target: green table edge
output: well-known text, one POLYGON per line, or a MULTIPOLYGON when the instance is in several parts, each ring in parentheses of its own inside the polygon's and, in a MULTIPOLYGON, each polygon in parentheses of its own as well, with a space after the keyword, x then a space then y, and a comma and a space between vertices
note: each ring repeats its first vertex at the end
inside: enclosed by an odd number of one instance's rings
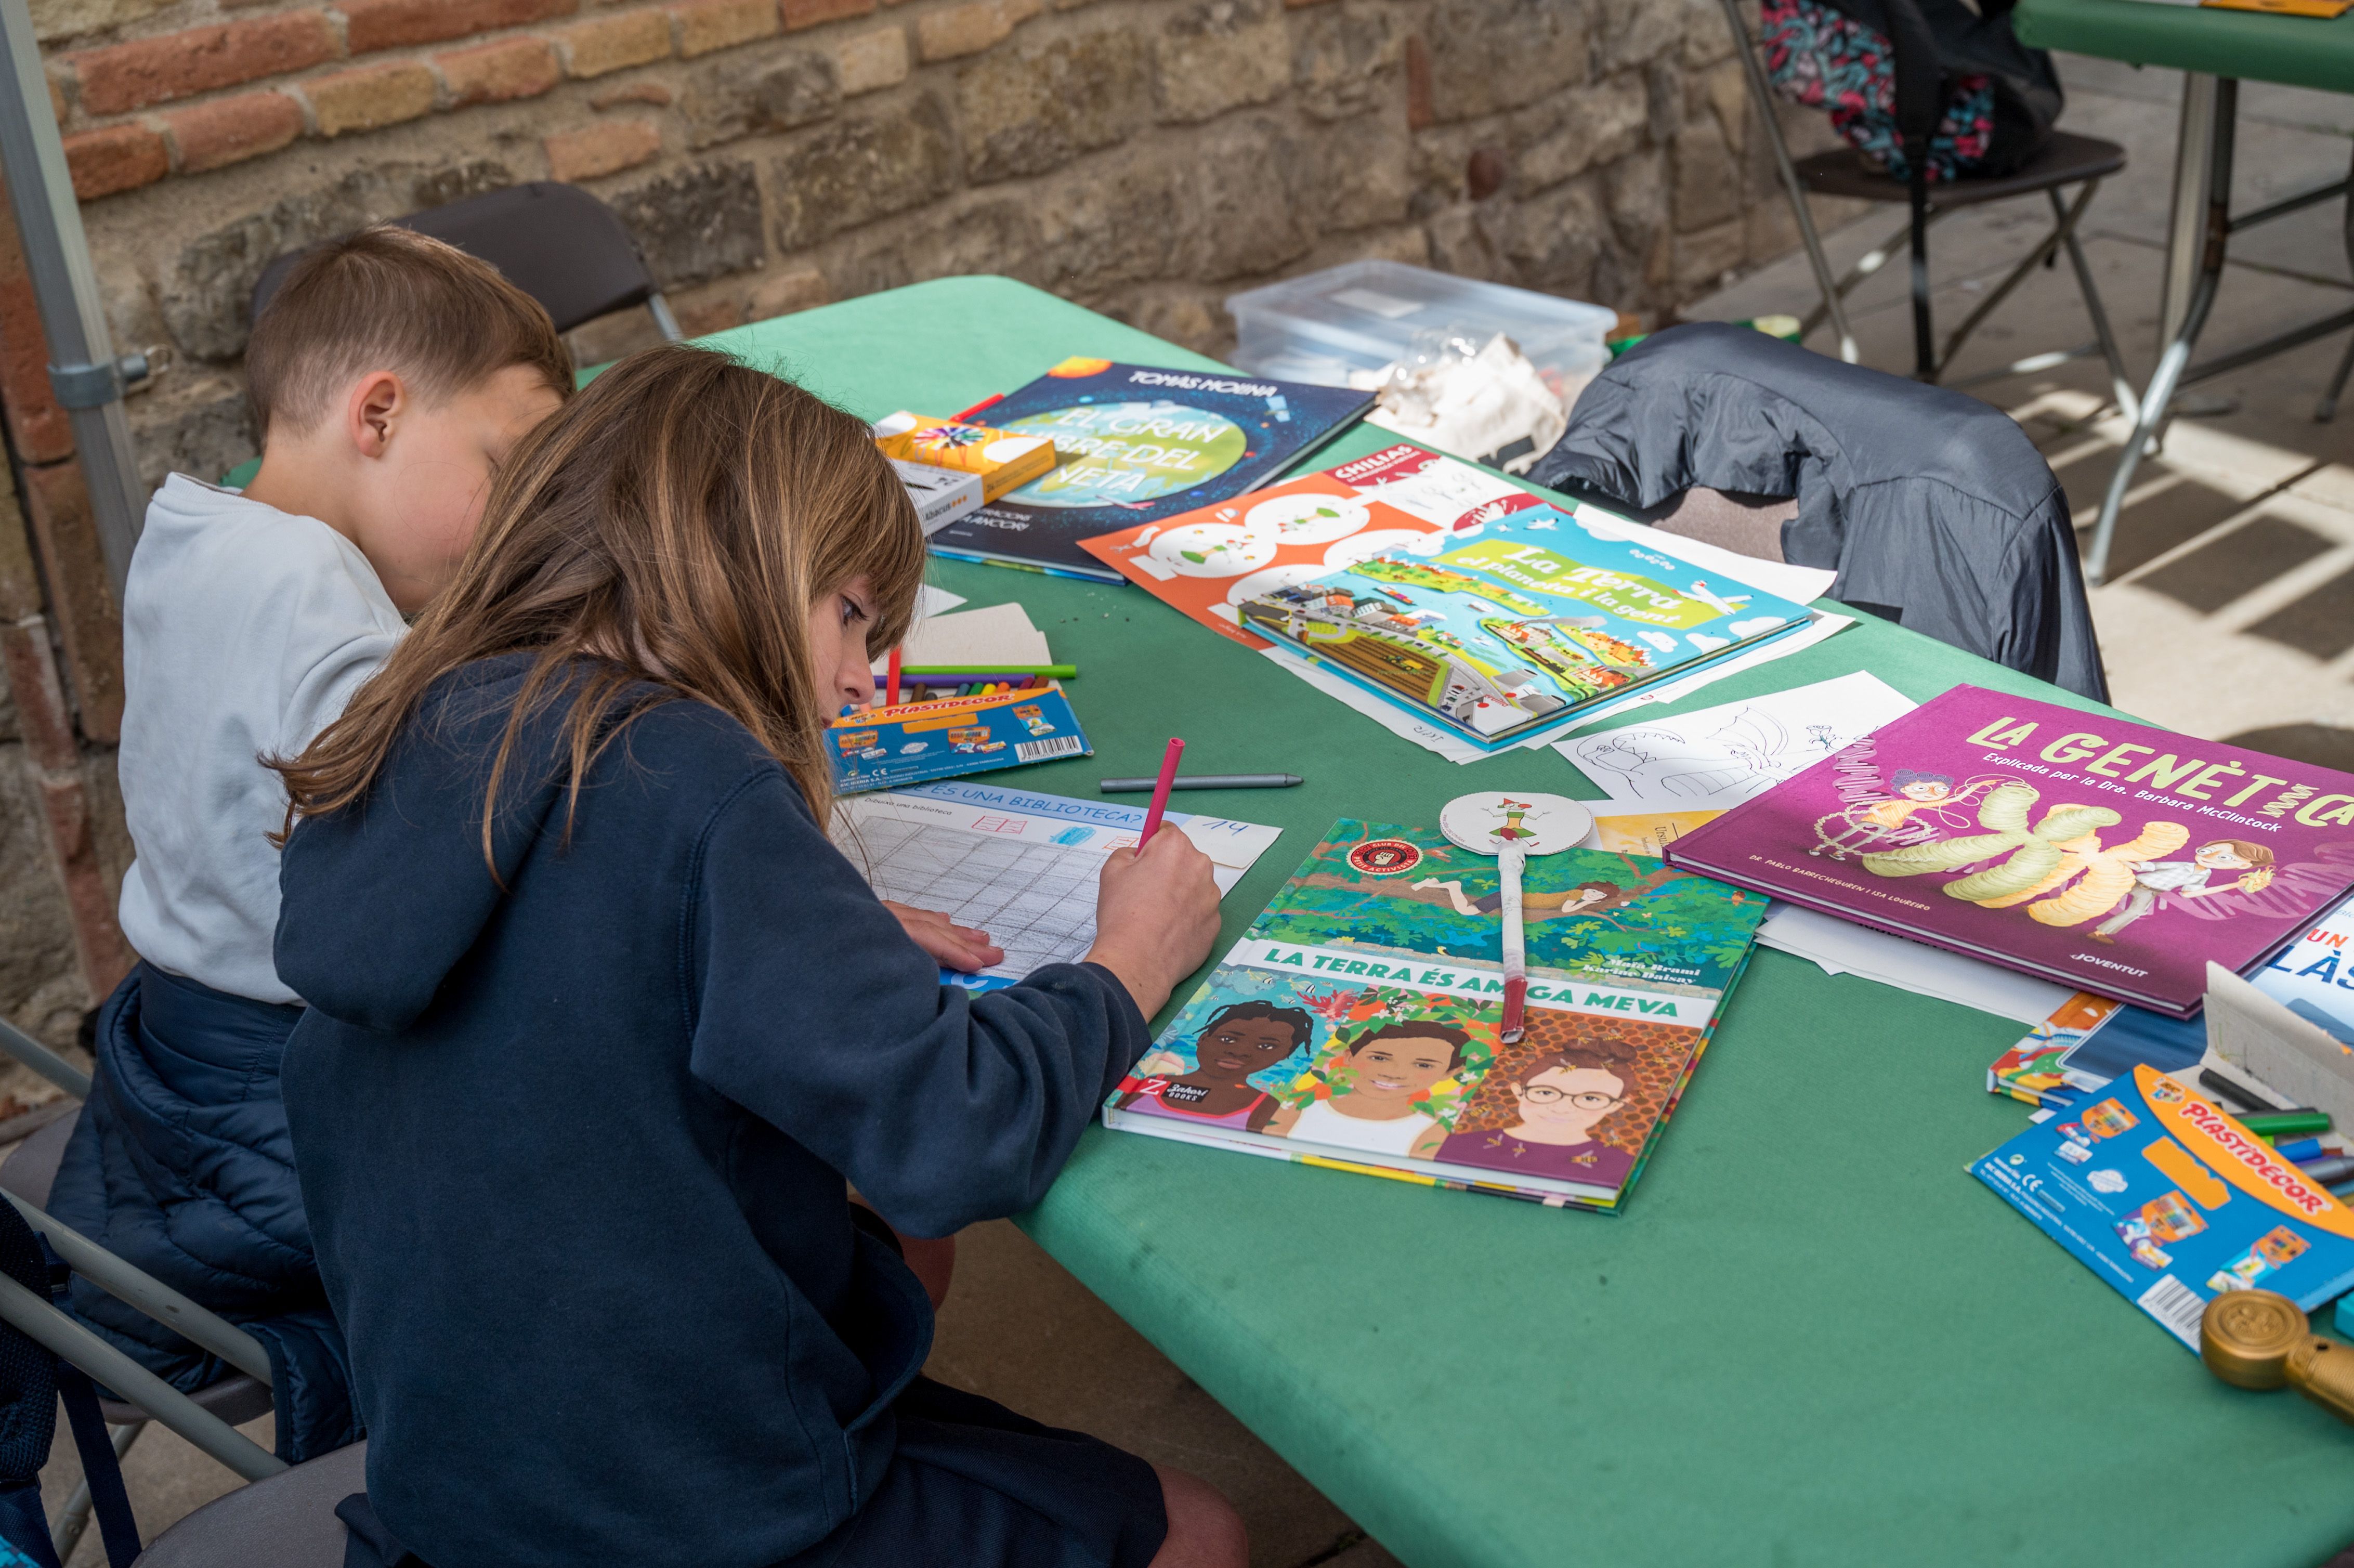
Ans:
POLYGON ((2342 92, 2354 92, 2354 11, 2328 20, 2139 0, 2020 0, 2012 14, 2017 35, 2030 46, 2215 76, 2342 92))

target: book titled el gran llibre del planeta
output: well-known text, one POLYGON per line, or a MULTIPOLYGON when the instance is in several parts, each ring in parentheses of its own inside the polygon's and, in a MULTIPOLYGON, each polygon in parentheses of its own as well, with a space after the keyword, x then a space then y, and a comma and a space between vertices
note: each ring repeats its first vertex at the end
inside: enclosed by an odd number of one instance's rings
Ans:
POLYGON ((1675 842, 1670 861, 1853 921, 2182 1018, 2201 1007, 2209 959, 2243 972, 2289 941, 2354 885, 2354 775, 1966 684, 1950 691, 1675 842))

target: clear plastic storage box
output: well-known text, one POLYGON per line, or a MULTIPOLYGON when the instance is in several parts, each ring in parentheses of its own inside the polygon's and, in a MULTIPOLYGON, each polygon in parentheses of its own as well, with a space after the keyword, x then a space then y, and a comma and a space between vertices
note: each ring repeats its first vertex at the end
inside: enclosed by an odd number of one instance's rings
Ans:
POLYGON ((1325 385, 1372 385, 1370 378, 1405 356, 1422 334, 1459 334, 1479 344, 1500 331, 1509 335, 1567 406, 1608 360, 1604 337, 1617 320, 1615 312, 1595 305, 1379 259, 1346 264, 1230 296, 1225 302, 1238 326, 1237 366, 1267 377, 1325 385))

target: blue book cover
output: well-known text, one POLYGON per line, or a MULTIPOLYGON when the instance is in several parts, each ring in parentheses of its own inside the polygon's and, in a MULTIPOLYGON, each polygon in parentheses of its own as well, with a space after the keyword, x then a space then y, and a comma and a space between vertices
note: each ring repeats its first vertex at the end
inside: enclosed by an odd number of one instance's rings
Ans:
POLYGON ((2224 1291, 2259 1287, 2288 1297, 2309 1312, 2354 1286, 2354 1213, 2241 1125, 2228 1110, 2187 1081, 2142 1064, 2109 1084, 2104 1096, 2030 1128, 1975 1163, 1972 1173, 2196 1353, 2200 1317, 2208 1301, 2224 1291))
POLYGON ((1052 438, 1058 461, 1049 472, 939 530, 928 542, 939 554, 1034 567, 1063 575, 1119 583, 1126 579, 1080 547, 1079 541, 1213 504, 1268 482, 1354 421, 1373 402, 1372 392, 1276 381, 1240 373, 1160 368, 1075 356, 984 409, 990 429, 1052 438))
POLYGON ((1343 567, 1261 592, 1238 606, 1244 627, 1310 656, 1416 715, 1486 746, 1500 747, 1649 683, 1795 630, 1810 619, 1808 607, 1723 577, 1643 545, 1603 536, 1556 508, 1543 505, 1446 533, 1399 539, 1343 567))

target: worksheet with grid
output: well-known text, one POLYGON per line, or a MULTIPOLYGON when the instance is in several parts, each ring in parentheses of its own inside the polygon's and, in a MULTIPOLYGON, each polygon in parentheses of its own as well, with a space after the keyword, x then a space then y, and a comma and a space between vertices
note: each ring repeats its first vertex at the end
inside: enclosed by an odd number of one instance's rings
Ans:
MULTIPOLYGON (((986 930, 1006 958, 979 977, 947 975, 954 982, 985 988, 1011 983, 1046 963, 1077 961, 1093 944, 1097 877, 1112 850, 1135 844, 1146 813, 1141 807, 1042 795, 973 783, 948 783, 851 798, 843 804, 834 838, 881 898, 946 915, 958 925, 986 930)), ((1221 893, 1230 889, 1278 834, 1272 827, 1171 812, 1163 819, 1210 853, 1221 893)))

